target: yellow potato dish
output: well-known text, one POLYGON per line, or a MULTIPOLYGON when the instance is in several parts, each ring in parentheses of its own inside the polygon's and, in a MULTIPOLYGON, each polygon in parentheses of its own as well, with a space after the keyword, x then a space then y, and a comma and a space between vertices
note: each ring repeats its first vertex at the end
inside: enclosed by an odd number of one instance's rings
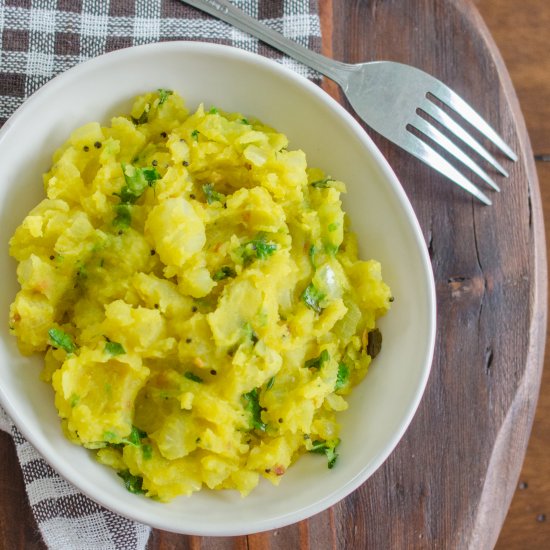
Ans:
POLYGON ((98 461, 115 469, 129 490, 164 501, 202 489, 235 489, 245 496, 265 477, 275 484, 298 457, 307 452, 323 454, 330 469, 338 457, 339 429, 335 414, 347 408, 346 395, 364 377, 382 342, 375 321, 388 310, 392 297, 377 260, 359 261, 356 241, 340 204, 345 184, 308 165, 303 151, 287 149, 288 138, 257 120, 201 106, 190 115, 181 97, 169 90, 159 90, 135 99, 130 115, 114 117, 106 128, 94 121, 76 130, 54 156, 51 170, 43 176, 46 196, 26 217, 10 241, 10 254, 18 261, 17 274, 21 288, 10 308, 10 327, 23 354, 44 353, 43 380, 52 384, 64 433, 73 442, 95 451, 98 461))

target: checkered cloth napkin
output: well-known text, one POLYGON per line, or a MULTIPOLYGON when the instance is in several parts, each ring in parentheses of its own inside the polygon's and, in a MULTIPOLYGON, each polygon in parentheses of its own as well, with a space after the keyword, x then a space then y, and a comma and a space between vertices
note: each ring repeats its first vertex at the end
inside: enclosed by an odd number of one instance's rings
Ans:
MULTIPOLYGON (((170 40, 198 40, 232 45, 276 59, 301 74, 314 80, 319 77, 316 73, 278 53, 249 36, 176 0, 0 0, 0 127, 22 103, 22 102, 54 76, 85 60, 113 50, 146 43, 170 40)), ((30 504, 46 545, 53 550, 124 550, 145 549, 151 528, 121 517, 91 501, 70 484, 58 476, 23 437, 0 407, 0 429, 12 434, 22 469, 30 504)), ((321 42, 317 0, 232 0, 243 10, 305 46, 318 51, 321 42)))

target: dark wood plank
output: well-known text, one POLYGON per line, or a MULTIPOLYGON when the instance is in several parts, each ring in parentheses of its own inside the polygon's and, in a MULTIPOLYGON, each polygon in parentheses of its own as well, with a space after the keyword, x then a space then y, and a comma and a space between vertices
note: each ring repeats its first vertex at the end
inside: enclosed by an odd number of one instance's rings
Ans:
POLYGON ((334 508, 339 539, 358 548, 442 548, 493 547, 516 482, 532 420, 540 376, 544 338, 546 299, 546 265, 540 199, 528 141, 514 93, 502 64, 475 10, 466 1, 386 1, 346 2, 335 16, 335 35, 342 39, 335 47, 335 56, 349 60, 390 59, 420 66, 448 83, 484 113, 527 160, 513 167, 512 176, 493 206, 486 210, 463 200, 462 193, 375 134, 374 139, 395 169, 413 203, 431 250, 439 303, 439 333, 432 375, 423 402, 406 436, 384 466, 358 491, 334 508))
POLYGON ((0 431, 0 549, 13 550, 19 549, 24 550, 46 550, 39 533, 26 496, 22 473, 17 458, 14 445, 10 435, 0 431))
MULTIPOLYGON (((550 541, 550 370, 550 351, 547 346, 545 364, 536 414, 525 459, 510 508, 496 546, 496 550, 545 549, 550 541)), ((550 219, 550 164, 539 163, 538 169, 545 219, 550 219)), ((550 227, 546 227, 546 242, 550 244, 550 227)))
MULTIPOLYGON (((509 70, 524 114, 533 149, 537 153, 550 153, 550 53, 547 36, 550 25, 550 6, 543 0, 524 0, 521 4, 513 0, 478 0, 477 5, 496 41, 509 70)), ((496 546, 497 550, 516 550, 546 548, 550 539, 550 455, 548 451, 550 443, 550 354, 547 348, 540 395, 529 445, 514 497, 496 546)), ((539 162, 537 165, 545 219, 550 219, 550 163, 539 162)), ((546 241, 550 243, 550 226, 546 227, 546 241)))

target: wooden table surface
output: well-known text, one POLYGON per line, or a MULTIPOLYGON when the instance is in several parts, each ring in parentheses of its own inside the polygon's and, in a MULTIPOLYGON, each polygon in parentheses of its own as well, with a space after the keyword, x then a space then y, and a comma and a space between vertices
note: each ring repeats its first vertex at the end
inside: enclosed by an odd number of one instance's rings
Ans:
MULTIPOLYGON (((148 549, 311 549, 492 548, 495 544, 502 549, 547 549, 550 538, 550 474, 548 451, 550 436, 550 376, 548 369, 524 468, 520 473, 537 398, 546 332, 546 261, 542 212, 550 212, 550 163, 538 163, 542 200, 527 134, 511 82, 499 54, 471 0, 321 0, 325 52, 350 62, 384 58, 411 63, 445 80, 483 113, 504 135, 520 155, 520 162, 510 167, 511 174, 491 207, 484 207, 380 137, 369 131, 401 180, 419 218, 432 258, 438 297, 438 336, 432 373, 423 401, 406 435, 390 458, 362 487, 339 504, 305 522, 271 532, 233 539, 188 537, 154 530, 148 549), (502 532, 501 527, 513 496, 513 501, 502 532)), ((536 153, 550 153, 550 55, 547 37, 550 26, 550 4, 545 0, 475 0, 504 56, 514 82, 536 153)), ((0 433, 0 549, 43 549, 25 497, 22 478, 9 436, 0 433)))
MULTIPOLYGON (((548 39, 550 24, 550 3, 546 0, 477 0, 476 4, 489 28, 500 50, 512 78, 525 119, 534 152, 539 155, 550 154, 550 47, 548 39)), ((547 350, 539 400, 527 452, 514 497, 496 546, 496 550, 542 550, 550 547, 550 354, 547 350)), ((537 165, 544 217, 546 221, 546 239, 550 246, 550 162, 537 161, 537 165)))

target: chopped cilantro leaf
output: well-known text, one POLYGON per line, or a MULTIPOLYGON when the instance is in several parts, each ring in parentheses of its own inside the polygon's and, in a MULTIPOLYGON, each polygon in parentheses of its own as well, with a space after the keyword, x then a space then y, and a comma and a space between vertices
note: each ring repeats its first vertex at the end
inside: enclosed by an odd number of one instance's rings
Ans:
POLYGON ((205 195, 208 204, 212 204, 214 202, 219 202, 224 203, 225 195, 214 190, 213 185, 209 183, 202 186, 202 189, 205 195))
POLYGON ((249 119, 243 118, 242 117, 241 122, 242 124, 246 125, 250 125, 249 121, 247 120, 249 119))
POLYGON ((339 246, 331 243, 326 243, 328 244, 325 244, 324 248, 327 254, 334 256, 336 255, 339 249, 339 246))
POLYGON ((82 264, 78 264, 77 273, 77 278, 80 279, 85 279, 88 277, 88 273, 87 268, 86 266, 82 264))
POLYGON ((135 125, 139 125, 144 124, 148 122, 149 109, 149 105, 147 103, 146 107, 142 113, 139 117, 139 118, 132 117, 132 121, 135 125))
POLYGON ((214 310, 216 306, 215 298, 211 294, 201 298, 194 298, 193 301, 194 304, 191 309, 194 314, 198 311, 201 313, 206 313, 210 312, 214 310))
POLYGON ((261 413, 262 409, 259 403, 259 395, 258 388, 255 388, 248 393, 242 394, 245 401, 245 409, 250 415, 250 425, 251 429, 257 429, 261 431, 266 431, 267 425, 261 420, 261 413))
POLYGON ((77 350, 76 346, 73 342, 71 336, 62 330, 57 328, 51 328, 48 333, 50 340, 54 346, 64 349, 68 353, 73 353, 77 350))
POLYGON ((196 129, 192 131, 191 134, 192 139, 195 139, 193 140, 198 141, 198 137, 200 132, 196 129))
POLYGON ((130 227, 131 223, 131 213, 129 205, 125 204, 119 204, 115 206, 115 216, 113 220, 113 225, 119 228, 126 229, 130 227))
POLYGON ((149 444, 147 444, 142 446, 142 454, 144 459, 147 460, 151 459, 152 457, 152 451, 153 453, 152 446, 149 444))
POLYGON ((310 283, 303 292, 301 296, 302 301, 311 309, 318 313, 320 313, 322 310, 320 303, 326 297, 324 293, 317 289, 313 283, 310 283))
POLYGON ((155 167, 151 168, 143 168, 137 167, 131 164, 122 163, 122 169, 126 184, 118 195, 120 198, 122 204, 133 204, 143 193, 148 187, 152 187, 159 178, 160 180, 160 175, 155 167))
POLYGON ((71 408, 73 408, 77 406, 80 400, 80 396, 77 396, 79 395, 73 393, 71 396, 70 400, 70 404, 71 408))
POLYGON ((119 448, 125 445, 130 445, 136 447, 141 447, 141 439, 147 438, 147 433, 134 426, 133 425, 130 434, 126 437, 120 437, 116 432, 112 431, 105 431, 103 434, 103 440, 111 446, 119 448))
POLYGON ((142 489, 143 478, 139 476, 132 475, 128 470, 123 470, 125 471, 117 472, 117 474, 123 481, 125 486, 128 491, 134 494, 144 494, 146 491, 142 489))
POLYGON ((325 449, 327 445, 325 441, 321 440, 316 440, 311 444, 313 445, 309 452, 320 454, 324 454, 325 449))
POLYGON ((317 250, 316 246, 312 244, 309 249, 308 253, 311 264, 314 268, 316 267, 315 256, 316 252, 317 254, 317 250))
POLYGON ((338 370, 337 377, 334 390, 336 391, 340 389, 347 385, 349 378, 350 373, 349 368, 345 363, 341 362, 338 366, 338 370))
POLYGON ((213 106, 213 108, 212 106, 208 112, 210 114, 218 114, 219 112, 219 110, 217 108, 213 106))
POLYGON ((132 430, 127 438, 123 438, 120 440, 124 443, 129 444, 138 448, 141 444, 141 439, 145 438, 147 437, 147 433, 132 425, 132 430))
POLYGON ((213 276, 213 280, 215 281, 219 281, 228 278, 235 277, 236 273, 234 269, 233 269, 229 266, 224 266, 216 272, 213 276))
POLYGON ((203 383, 203 379, 193 373, 189 371, 188 371, 184 373, 185 378, 186 378, 197 383, 203 383))
POLYGON ((258 337, 250 323, 246 322, 243 326, 243 330, 245 335, 246 340, 248 340, 255 344, 258 342, 258 337))
POLYGON ((266 385, 266 391, 271 389, 273 387, 275 379, 275 375, 268 380, 268 381, 266 385))
POLYGON ((248 264, 255 258, 265 260, 277 250, 277 245, 271 242, 267 242, 267 235, 263 232, 259 232, 254 239, 242 245, 241 246, 239 251, 244 264, 248 264))
POLYGON ((312 442, 312 447, 309 452, 320 454, 325 454, 327 458, 328 462, 328 468, 332 469, 334 466, 338 457, 338 454, 336 450, 341 440, 337 439, 328 441, 318 440, 312 442))
POLYGON ((117 342, 107 341, 105 344, 105 351, 111 355, 114 356, 121 355, 126 353, 126 351, 123 346, 119 343, 117 342))
POLYGON ((103 440, 109 443, 118 443, 120 438, 117 434, 111 431, 105 431, 103 434, 103 440))
POLYGON ((325 453, 327 457, 328 463, 327 465, 329 469, 332 469, 334 466, 338 457, 338 453, 336 451, 336 446, 332 447, 329 446, 326 450, 325 453))
POLYGON ((318 370, 321 369, 325 362, 330 361, 330 356, 327 350, 325 348, 319 356, 308 360, 304 363, 306 368, 314 368, 318 370))
POLYGON ((319 180, 315 181, 310 184, 312 187, 319 188, 326 188, 331 187, 331 183, 335 181, 332 178, 328 177, 321 180, 319 180))
POLYGON ((145 178, 148 183, 149 186, 152 187, 156 181, 156 180, 160 179, 160 175, 156 168, 157 167, 145 167, 140 169, 145 178))
POLYGON ((256 240, 252 241, 252 244, 256 251, 257 258, 262 259, 266 259, 277 249, 277 245, 273 243, 267 243, 265 234, 261 233, 256 240))
POLYGON ((169 96, 173 94, 173 91, 165 89, 158 89, 159 98, 159 102, 158 104, 159 106, 164 104, 167 100, 169 96))
MULTIPOLYGON (((120 198, 120 205, 129 205, 135 203, 139 196, 131 192, 128 186, 124 185, 121 189, 119 193, 113 193, 120 198)), ((124 212, 121 216, 122 219, 126 218, 124 212)), ((131 216, 130 219, 131 221, 131 216)))
POLYGON ((334 231, 338 228, 339 224, 337 223, 332 223, 328 225, 328 231, 330 232, 334 231))

